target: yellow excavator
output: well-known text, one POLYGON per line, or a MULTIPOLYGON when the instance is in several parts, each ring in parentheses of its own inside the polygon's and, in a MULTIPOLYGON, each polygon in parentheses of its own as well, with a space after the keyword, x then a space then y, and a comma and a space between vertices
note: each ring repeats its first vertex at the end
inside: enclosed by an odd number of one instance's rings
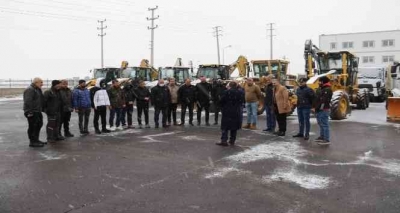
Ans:
POLYGON ((310 39, 305 42, 304 56, 306 64, 305 71, 309 78, 307 85, 312 89, 317 90, 319 86, 318 83, 318 79, 323 76, 327 76, 331 82, 333 94, 331 101, 331 112, 330 117, 334 120, 340 120, 345 119, 347 115, 351 113, 351 104, 355 104, 360 109, 366 109, 369 104, 368 98, 369 96, 368 91, 359 88, 357 80, 359 58, 347 51, 331 52, 324 52, 314 45, 310 39))
POLYGON ((157 81, 159 76, 159 71, 154 68, 155 67, 150 66, 149 62, 147 59, 143 59, 138 67, 129 67, 129 63, 126 61, 122 61, 121 66, 121 79, 117 79, 121 82, 122 86, 125 84, 130 82, 134 82, 134 86, 136 86, 138 82, 138 81, 143 80, 145 83, 147 88, 149 89, 156 85, 157 85, 157 81))

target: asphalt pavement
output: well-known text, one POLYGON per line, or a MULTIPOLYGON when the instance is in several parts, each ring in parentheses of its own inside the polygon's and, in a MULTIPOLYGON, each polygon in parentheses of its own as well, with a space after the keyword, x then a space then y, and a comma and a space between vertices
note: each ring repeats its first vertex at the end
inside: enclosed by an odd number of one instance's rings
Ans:
MULTIPOLYGON (((73 115, 71 127, 76 137, 40 148, 29 148, 26 133, 27 124, 22 112, 22 101, 17 99, 0 100, 0 212, 46 213, 61 212, 97 212, 164 212, 283 212, 287 213, 306 212, 400 212, 400 124, 386 123, 384 104, 373 103, 368 110, 355 110, 346 121, 331 121, 331 146, 322 147, 310 141, 292 138, 291 135, 297 133, 298 123, 295 114, 289 117, 287 137, 279 137, 261 131, 265 126, 265 115, 259 116, 259 130, 240 130, 236 147, 219 147, 214 144, 220 140, 219 126, 172 127, 167 129, 132 129, 101 135, 78 136, 77 115, 73 115)), ((316 138, 319 130, 313 117, 311 140, 316 138)), ((45 140, 44 127, 40 139, 45 140)))

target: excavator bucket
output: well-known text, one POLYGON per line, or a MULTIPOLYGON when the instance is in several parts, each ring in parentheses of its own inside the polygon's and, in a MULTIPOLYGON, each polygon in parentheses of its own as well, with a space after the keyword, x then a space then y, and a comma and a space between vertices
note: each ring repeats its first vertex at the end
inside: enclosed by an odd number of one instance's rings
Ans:
POLYGON ((389 97, 387 100, 387 121, 396 122, 400 122, 400 97, 389 97))

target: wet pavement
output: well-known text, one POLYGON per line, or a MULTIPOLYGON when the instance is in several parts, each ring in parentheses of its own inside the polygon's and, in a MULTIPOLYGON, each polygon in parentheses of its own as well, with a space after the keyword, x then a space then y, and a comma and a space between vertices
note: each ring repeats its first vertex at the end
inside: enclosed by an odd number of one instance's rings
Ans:
MULTIPOLYGON (((0 102, 0 212, 74 212, 259 212, 400 212, 400 124, 386 124, 384 104, 373 104, 369 109, 362 111, 354 111, 350 118, 344 121, 335 121, 331 123, 332 144, 328 147, 320 147, 314 143, 292 138, 291 135, 297 133, 297 123, 295 115, 289 117, 287 137, 278 137, 261 132, 265 125, 265 116, 259 116, 260 130, 253 131, 245 130, 239 131, 237 147, 220 147, 213 144, 219 140, 220 132, 218 126, 204 127, 172 127, 167 130, 161 129, 134 129, 119 131, 106 135, 91 135, 83 137, 76 137, 41 148, 29 148, 26 133, 27 124, 21 110, 22 104, 20 100, 14 99, 0 102)), ((313 117, 311 140, 317 137, 318 128, 313 117)), ((77 134, 77 115, 73 114, 72 133, 77 134)), ((44 127, 40 138, 45 139, 44 127)))

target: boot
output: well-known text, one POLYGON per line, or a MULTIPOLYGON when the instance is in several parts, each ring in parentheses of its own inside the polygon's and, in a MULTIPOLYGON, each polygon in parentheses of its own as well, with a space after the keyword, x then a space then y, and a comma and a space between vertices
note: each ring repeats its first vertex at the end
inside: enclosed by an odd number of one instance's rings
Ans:
POLYGON ((30 142, 29 147, 44 147, 44 143, 36 142, 30 142))
POLYGON ((300 137, 304 137, 303 134, 299 133, 298 134, 291 136, 295 138, 300 137))
POLYGON ((95 129, 95 133, 97 134, 101 134, 102 133, 99 129, 95 129))
POLYGON ((67 137, 74 137, 74 135, 69 131, 65 131, 65 132, 64 136, 67 137))
POLYGON ((256 124, 251 124, 249 128, 251 130, 257 130, 256 124))
POLYGON ((277 135, 278 136, 285 136, 285 132, 279 131, 277 135))
POLYGON ((216 145, 223 146, 228 146, 230 145, 226 142, 222 141, 218 143, 216 143, 216 145))
POLYGON ((244 125, 243 124, 242 128, 247 129, 249 129, 251 124, 249 123, 248 123, 244 125))

